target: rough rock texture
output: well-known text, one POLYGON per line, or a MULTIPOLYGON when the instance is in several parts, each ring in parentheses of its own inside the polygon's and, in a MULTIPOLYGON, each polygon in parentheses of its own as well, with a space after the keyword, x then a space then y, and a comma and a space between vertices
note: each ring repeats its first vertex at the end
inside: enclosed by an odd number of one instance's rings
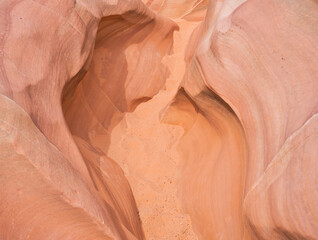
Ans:
POLYGON ((50 239, 134 239, 175 240, 179 239, 234 240, 289 240, 318 239, 318 65, 318 2, 314 0, 50 0, 2 0, 0 4, 0 240, 50 239))

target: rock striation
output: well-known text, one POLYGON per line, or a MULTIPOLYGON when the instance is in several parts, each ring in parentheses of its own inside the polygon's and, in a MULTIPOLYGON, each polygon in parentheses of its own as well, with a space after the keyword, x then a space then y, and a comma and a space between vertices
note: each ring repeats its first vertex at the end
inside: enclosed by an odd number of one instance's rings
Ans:
POLYGON ((313 240, 318 239, 318 66, 318 2, 313 0, 103 0, 2 0, 0 4, 0 240, 74 239, 233 240, 313 240))

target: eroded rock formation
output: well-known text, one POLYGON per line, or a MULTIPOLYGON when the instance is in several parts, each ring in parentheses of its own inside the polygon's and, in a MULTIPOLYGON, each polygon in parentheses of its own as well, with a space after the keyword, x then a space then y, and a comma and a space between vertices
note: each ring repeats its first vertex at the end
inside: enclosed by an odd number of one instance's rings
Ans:
POLYGON ((190 239, 224 240, 281 239, 318 239, 318 116, 318 45, 318 3, 314 0, 118 0, 5 0, 0 2, 0 220, 0 239, 190 239))

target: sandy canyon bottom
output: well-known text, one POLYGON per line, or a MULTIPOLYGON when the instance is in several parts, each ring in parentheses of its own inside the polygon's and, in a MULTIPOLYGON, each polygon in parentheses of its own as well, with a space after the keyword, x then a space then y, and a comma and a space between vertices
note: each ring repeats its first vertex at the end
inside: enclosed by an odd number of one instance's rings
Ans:
POLYGON ((164 59, 165 64, 169 65, 171 76, 166 80, 165 89, 161 91, 150 100, 141 104, 131 113, 127 113, 118 125, 112 130, 111 139, 111 143, 109 147, 108 156, 115 160, 123 170, 129 182, 136 200, 139 213, 146 239, 177 239, 182 239, 187 240, 194 239, 198 239, 193 230, 190 217, 185 211, 182 205, 182 199, 179 186, 181 179, 182 157, 178 149, 178 145, 185 131, 183 127, 177 125, 164 122, 164 116, 170 103, 174 101, 176 95, 181 83, 185 69, 184 55, 186 44, 190 35, 197 23, 191 23, 179 21, 180 30, 174 33, 174 45, 173 54, 164 59))
POLYGON ((197 24, 181 20, 177 22, 180 28, 174 35, 173 54, 162 60, 169 67, 170 75, 166 81, 164 90, 159 91, 153 98, 141 104, 131 113, 126 113, 123 119, 112 130, 108 156, 115 160, 123 170, 133 191, 146 239, 186 239, 209 239, 215 236, 219 239, 235 234, 239 239, 242 235, 242 227, 241 212, 244 175, 245 151, 243 132, 239 123, 235 116, 225 103, 208 91, 197 99, 195 104, 181 86, 186 67, 184 59, 184 53, 190 36, 197 24))

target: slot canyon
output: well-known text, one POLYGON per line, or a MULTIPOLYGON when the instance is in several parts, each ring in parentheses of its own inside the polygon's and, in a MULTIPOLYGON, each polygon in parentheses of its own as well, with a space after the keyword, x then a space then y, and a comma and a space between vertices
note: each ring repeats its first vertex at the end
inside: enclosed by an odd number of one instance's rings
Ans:
POLYGON ((318 0, 0 0, 0 240, 246 240, 318 240, 318 0))

